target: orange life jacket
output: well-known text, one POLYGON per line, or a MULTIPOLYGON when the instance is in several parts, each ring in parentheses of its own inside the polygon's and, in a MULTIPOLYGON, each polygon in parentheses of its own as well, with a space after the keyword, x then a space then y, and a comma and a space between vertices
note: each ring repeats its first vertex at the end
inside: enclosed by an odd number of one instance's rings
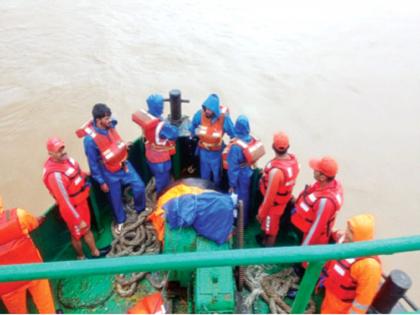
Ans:
POLYGON ((367 257, 350 258, 331 262, 326 270, 323 270, 323 274, 327 277, 324 283, 325 288, 329 289, 334 295, 346 303, 352 303, 356 296, 357 282, 352 278, 351 273, 351 268, 353 264, 363 259, 368 258, 373 258, 381 263, 379 257, 375 256, 367 257))
POLYGON ((128 310, 128 314, 166 314, 166 310, 164 305, 164 301, 161 293, 160 292, 156 292, 154 293, 149 295, 139 300, 133 307, 128 310))
POLYGON ((343 194, 341 184, 336 180, 334 179, 335 185, 326 189, 318 190, 316 184, 314 184, 300 194, 295 204, 296 212, 292 216, 292 222, 297 227, 305 234, 309 231, 316 218, 317 213, 314 208, 315 205, 320 198, 325 198, 331 201, 335 208, 334 215, 329 219, 325 230, 323 233, 323 243, 327 243, 331 231, 335 221, 336 214, 341 208, 343 200, 343 194))
POLYGON ((70 184, 66 189, 70 199, 70 202, 75 206, 86 200, 88 197, 90 188, 86 180, 85 176, 82 172, 78 163, 73 158, 69 158, 62 163, 55 162, 50 157, 45 163, 43 173, 43 182, 50 192, 52 196, 52 191, 49 185, 48 180, 48 176, 54 172, 58 172, 69 178, 70 184))
POLYGON ((226 113, 228 113, 228 108, 221 105, 220 108, 220 115, 213 124, 211 118, 207 118, 204 111, 202 111, 201 116, 201 124, 197 128, 195 132, 199 139, 198 145, 202 148, 211 151, 217 151, 221 150, 224 132, 224 122, 226 113))
POLYGON ((294 154, 288 153, 291 159, 287 160, 283 160, 275 159, 271 160, 264 168, 262 177, 260 181, 260 190, 263 195, 266 193, 269 180, 269 174, 271 170, 275 168, 281 170, 283 174, 284 179, 284 183, 278 187, 274 201, 274 206, 283 206, 287 204, 292 196, 293 189, 295 185, 297 177, 300 171, 298 162, 294 154))
POLYGON ((247 143, 242 140, 235 138, 229 143, 223 151, 222 156, 223 165, 224 169, 228 169, 229 165, 228 164, 227 158, 232 146, 237 145, 241 147, 243 154, 245 158, 245 166, 251 166, 257 162, 265 153, 265 150, 262 142, 256 138, 252 137, 251 142, 247 143))
POLYGON ((176 153, 175 142, 167 139, 162 139, 158 136, 165 122, 154 116, 143 109, 132 114, 132 120, 136 123, 143 129, 143 133, 146 140, 146 155, 147 159, 151 162, 156 163, 164 162, 169 160, 171 155, 173 155, 176 153))
POLYGON ((80 138, 88 135, 91 136, 98 147, 101 155, 103 164, 107 170, 113 173, 119 171, 123 167, 123 163, 127 160, 128 154, 127 146, 121 138, 115 128, 108 129, 108 135, 103 135, 95 131, 92 119, 86 123, 80 128, 76 132, 77 136, 80 138))
MULTIPOLYGON (((0 215, 0 265, 32 263, 37 263, 43 261, 35 245, 29 235, 23 232, 20 225, 17 215, 17 208, 3 211, 0 215)), ((0 282, 0 296, 14 291, 29 283, 31 281, 16 281, 12 282, 0 282)))

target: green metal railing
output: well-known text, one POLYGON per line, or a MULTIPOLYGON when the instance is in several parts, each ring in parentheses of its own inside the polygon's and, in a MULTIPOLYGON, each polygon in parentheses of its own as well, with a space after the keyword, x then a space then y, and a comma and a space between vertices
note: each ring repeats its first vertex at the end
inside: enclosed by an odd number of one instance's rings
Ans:
POLYGON ((91 275, 125 273, 143 271, 172 270, 188 269, 208 267, 282 263, 284 264, 301 262, 305 261, 309 262, 299 291, 292 308, 292 313, 303 313, 307 305, 321 271, 324 262, 328 260, 350 258, 377 255, 388 255, 396 253, 420 250, 420 235, 415 236, 336 245, 302 246, 245 249, 204 252, 196 252, 177 254, 169 254, 112 258, 95 260, 51 262, 38 264, 10 265, 0 267, 0 282, 9 281, 28 280, 46 278, 52 279, 91 275))

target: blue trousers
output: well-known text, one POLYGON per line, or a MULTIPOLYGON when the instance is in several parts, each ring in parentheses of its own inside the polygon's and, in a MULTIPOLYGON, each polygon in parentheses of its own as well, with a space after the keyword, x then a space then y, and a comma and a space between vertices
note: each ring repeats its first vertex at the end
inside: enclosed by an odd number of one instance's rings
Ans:
POLYGON ((127 185, 131 186, 132 191, 134 199, 134 204, 135 210, 139 213, 145 209, 145 186, 142 180, 137 173, 133 167, 130 162, 127 161, 128 172, 122 169, 114 173, 107 172, 105 177, 109 188, 109 196, 112 206, 117 224, 124 223, 126 220, 126 214, 124 210, 124 206, 122 200, 122 186, 127 185))
POLYGON ((147 164, 148 162, 149 167, 155 178, 156 182, 156 188, 157 194, 158 194, 168 186, 170 182, 171 176, 170 172, 171 168, 171 160, 168 160, 168 161, 160 163, 152 163, 148 161, 147 164))
POLYGON ((250 196, 250 192, 251 176, 240 176, 239 179, 238 183, 238 187, 236 188, 236 192, 238 195, 238 199, 243 201, 244 215, 244 224, 245 228, 248 225, 249 221, 249 209, 250 205, 249 202, 250 196))
POLYGON ((217 187, 220 187, 221 181, 221 166, 222 162, 221 157, 221 151, 211 151, 200 148, 199 152, 200 162, 200 176, 202 179, 211 180, 213 177, 213 181, 217 187))

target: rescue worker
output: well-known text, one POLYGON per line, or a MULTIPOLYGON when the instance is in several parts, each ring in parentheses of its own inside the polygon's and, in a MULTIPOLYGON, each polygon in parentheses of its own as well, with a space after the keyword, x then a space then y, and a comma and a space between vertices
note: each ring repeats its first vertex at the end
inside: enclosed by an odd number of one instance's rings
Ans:
POLYGON ((295 207, 292 211, 291 220, 292 224, 302 233, 302 245, 306 245, 327 244, 329 240, 336 216, 342 205, 343 201, 343 192, 341 184, 335 177, 338 171, 338 163, 332 158, 327 156, 320 159, 314 159, 310 160, 309 165, 314 171, 314 177, 316 181, 311 185, 306 187, 299 195, 295 203, 295 207))
MULTIPOLYGON (((325 296, 321 308, 321 313, 327 313, 331 314, 338 313, 342 314, 353 313, 363 314, 366 313, 374 298, 380 285, 382 271, 381 262, 377 256, 372 256, 368 257, 350 258, 337 261, 332 261, 327 264, 319 283, 325 287, 325 296)), ((353 217, 347 221, 347 226, 344 237, 344 242, 356 242, 373 240, 374 236, 374 219, 373 215, 367 214, 361 214, 353 217)))
POLYGON ((229 114, 228 108, 221 105, 217 94, 210 94, 202 105, 202 109, 195 113, 192 121, 191 132, 193 136, 197 136, 199 139, 197 150, 200 161, 200 174, 201 178, 209 180, 212 178, 217 187, 220 187, 221 179, 222 152, 223 146, 223 136, 225 132, 232 138, 235 136, 234 131, 234 126, 229 114))
POLYGON ((98 103, 93 107, 92 112, 93 120, 89 121, 75 132, 80 137, 84 137, 84 148, 88 159, 91 175, 99 184, 102 191, 109 194, 116 222, 115 233, 120 235, 123 224, 126 220, 126 216, 122 199, 122 185, 130 185, 134 199, 134 208, 139 213, 145 209, 145 187, 143 182, 132 165, 127 159, 128 155, 128 145, 121 138, 115 128, 118 121, 111 118, 111 109, 105 104, 98 103))
MULTIPOLYGON (((29 233, 38 227, 45 219, 44 217, 36 218, 24 209, 18 208, 4 210, 1 195, 0 198, 0 265, 35 263, 39 263, 44 262, 29 233)), ((39 280, 4 282, 0 282, 0 296, 8 312, 12 314, 25 314, 29 313, 27 305, 27 290, 30 293, 39 313, 44 314, 48 314, 55 313, 55 309, 53 297, 50 285, 48 279, 41 279, 39 280)))
POLYGON ((238 199, 243 201, 244 215, 244 226, 247 227, 249 220, 249 201, 251 177, 253 173, 253 166, 265 153, 264 147, 261 141, 250 135, 250 129, 248 117, 241 115, 237 119, 235 124, 234 131, 236 136, 228 145, 223 152, 222 156, 224 168, 228 171, 229 191, 238 195, 238 199))
POLYGON ((264 246, 274 246, 279 230, 280 221, 287 205, 293 197, 292 193, 299 173, 299 165, 295 155, 289 152, 289 139, 286 133, 282 132, 274 133, 272 146, 275 156, 264 168, 262 177, 260 181, 260 190, 264 198, 259 208, 257 218, 261 224, 261 228, 264 234, 262 238, 259 235, 256 240, 264 246))
POLYGON ((146 156, 147 162, 155 178, 156 184, 156 190, 158 194, 169 185, 171 177, 170 173, 172 165, 170 157, 176 153, 175 141, 178 136, 178 129, 170 124, 164 121, 162 115, 163 114, 164 100, 163 96, 157 94, 153 94, 148 97, 146 101, 148 106, 148 111, 141 110, 133 114, 132 119, 142 127, 144 136, 146 140, 145 146, 146 148, 146 156))
POLYGON ((90 186, 86 179, 87 174, 82 171, 77 161, 67 155, 64 142, 60 139, 56 137, 48 138, 46 146, 49 156, 44 165, 43 176, 43 181, 48 190, 57 202, 60 214, 67 225, 71 235, 71 242, 78 259, 86 259, 83 251, 81 238, 83 238, 87 245, 93 257, 98 257, 105 254, 105 252, 101 253, 96 246, 94 236, 90 229, 90 211, 88 201, 90 186))

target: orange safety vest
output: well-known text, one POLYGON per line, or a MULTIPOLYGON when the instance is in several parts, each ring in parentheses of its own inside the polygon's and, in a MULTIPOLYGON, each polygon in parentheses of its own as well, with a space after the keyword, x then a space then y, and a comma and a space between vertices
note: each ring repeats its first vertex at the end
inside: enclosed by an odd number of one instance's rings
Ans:
POLYGON ((295 185, 297 176, 298 176, 300 170, 298 162, 294 154, 288 153, 291 159, 287 160, 283 160, 275 159, 271 160, 264 168, 262 177, 260 181, 260 190, 263 195, 266 193, 269 180, 269 174, 271 170, 275 168, 281 170, 283 174, 284 178, 284 183, 278 187, 274 201, 274 206, 283 206, 287 204, 292 196, 293 189, 295 185))
POLYGON ((164 162, 170 159, 170 157, 176 153, 175 142, 167 139, 160 139, 159 134, 165 122, 154 116, 142 109, 132 114, 132 120, 137 124, 143 129, 144 136, 146 140, 146 156, 149 161, 156 163, 164 162))
POLYGON ((62 163, 56 162, 49 158, 45 163, 43 173, 43 181, 45 185, 49 190, 50 194, 54 196, 48 182, 48 176, 54 172, 58 172, 69 178, 70 184, 66 189, 70 199, 70 202, 75 206, 79 204, 87 199, 89 195, 90 187, 86 181, 85 175, 82 172, 78 163, 73 158, 69 158, 62 163))
POLYGON ((341 300, 346 303, 352 303, 356 296, 357 282, 352 278, 351 273, 351 268, 353 264, 363 259, 368 258, 373 258, 380 263, 381 262, 378 256, 369 256, 371 257, 366 257, 350 258, 331 262, 326 270, 323 270, 323 275, 327 277, 324 283, 325 288, 331 291, 335 296, 341 300))
POLYGON ((164 305, 164 301, 161 293, 160 292, 156 292, 147 296, 146 296, 138 301, 133 307, 128 310, 128 314, 166 314, 166 310, 164 305))
POLYGON ((199 139, 198 143, 199 147, 211 151, 217 151, 221 150, 224 132, 224 122, 225 116, 228 112, 228 108, 222 105, 220 107, 220 115, 214 123, 212 123, 211 118, 207 118, 204 111, 202 111, 201 116, 201 123, 197 128, 195 132, 199 139))
POLYGON ((241 167, 247 166, 251 166, 257 162, 265 153, 265 149, 262 142, 258 139, 251 136, 251 140, 248 144, 242 140, 236 138, 231 141, 223 151, 222 156, 223 165, 224 169, 228 169, 229 165, 228 164, 227 158, 232 146, 237 145, 241 147, 243 154, 245 158, 245 165, 241 165, 241 167))
POLYGON ((343 200, 343 193, 341 184, 335 179, 336 186, 317 191, 316 190, 315 184, 304 190, 299 196, 295 204, 296 212, 292 216, 292 222, 297 227, 305 234, 309 231, 316 218, 317 212, 313 209, 318 200, 322 198, 326 198, 334 204, 335 208, 334 215, 328 220, 326 228, 323 234, 323 240, 326 244, 328 242, 329 234, 335 222, 336 213, 340 210, 343 200))
POLYGON ((77 136, 81 138, 88 135, 91 136, 98 147, 101 155, 103 164, 107 170, 113 173, 119 171, 122 167, 124 162, 127 160, 128 154, 127 146, 121 138, 115 128, 108 129, 108 135, 103 135, 95 131, 92 119, 86 123, 80 128, 76 132, 77 136))
MULTIPOLYGON (((24 233, 21 228, 17 214, 17 209, 6 210, 0 214, 0 265, 20 264, 29 263, 37 263, 43 261, 35 245, 29 235, 24 233)), ((14 291, 29 283, 31 281, 16 281, 12 282, 0 282, 0 296, 14 291)))

